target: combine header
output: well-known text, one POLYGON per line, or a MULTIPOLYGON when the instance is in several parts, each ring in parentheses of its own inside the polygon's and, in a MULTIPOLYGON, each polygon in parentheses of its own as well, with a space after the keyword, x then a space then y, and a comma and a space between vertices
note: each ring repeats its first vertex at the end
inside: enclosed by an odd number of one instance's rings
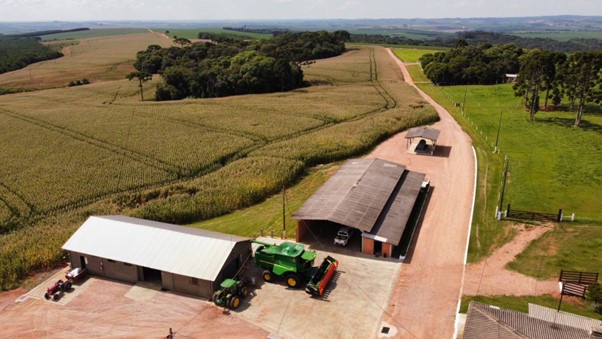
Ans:
POLYGON ((338 261, 331 257, 332 256, 327 256, 322 263, 318 269, 314 274, 307 285, 305 289, 306 293, 316 296, 322 296, 326 287, 334 274, 334 273, 338 267, 338 261))

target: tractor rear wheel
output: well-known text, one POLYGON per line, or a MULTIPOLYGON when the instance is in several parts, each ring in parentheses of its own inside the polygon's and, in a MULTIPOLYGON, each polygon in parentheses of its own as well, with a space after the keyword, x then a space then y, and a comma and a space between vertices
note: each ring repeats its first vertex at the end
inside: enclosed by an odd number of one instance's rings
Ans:
POLYGON ((295 288, 299 286, 300 281, 299 277, 295 274, 293 273, 291 273, 286 276, 286 281, 288 286, 292 288, 295 288))
POLYGON ((238 308, 240 304, 240 297, 236 295, 235 295, 230 299, 229 304, 229 308, 234 310, 238 308))
POLYGON ((267 270, 264 270, 262 274, 263 279, 267 282, 271 282, 273 280, 273 276, 271 272, 267 270))
POLYGON ((63 286, 63 291, 70 291, 72 288, 72 283, 69 281, 67 281, 63 286))
POLYGON ((212 298, 211 300, 217 304, 217 301, 220 295, 220 291, 217 291, 213 293, 212 298))
POLYGON ((242 287, 241 291, 241 295, 243 299, 244 298, 248 296, 249 292, 249 291, 247 287, 242 287))

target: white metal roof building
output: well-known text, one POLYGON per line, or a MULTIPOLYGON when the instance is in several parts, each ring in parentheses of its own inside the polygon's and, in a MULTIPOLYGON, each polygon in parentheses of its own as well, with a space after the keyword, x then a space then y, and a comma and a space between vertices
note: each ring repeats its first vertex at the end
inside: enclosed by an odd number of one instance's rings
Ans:
POLYGON ((243 263, 251 250, 249 239, 242 237, 164 223, 122 216, 92 216, 81 226, 63 246, 63 249, 69 251, 73 267, 86 267, 91 273, 111 278, 134 282, 147 279, 154 276, 157 280, 160 272, 163 288, 210 297, 215 287, 222 279, 232 277, 243 263), (212 282, 201 288, 194 287, 201 285, 199 281, 212 282), (181 286, 185 281, 191 286, 181 286))

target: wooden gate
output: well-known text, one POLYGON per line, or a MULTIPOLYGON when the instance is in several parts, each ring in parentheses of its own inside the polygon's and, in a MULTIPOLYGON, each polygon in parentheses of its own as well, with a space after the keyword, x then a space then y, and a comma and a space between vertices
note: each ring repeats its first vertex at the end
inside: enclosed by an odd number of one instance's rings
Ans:
POLYGON ((508 204, 507 212, 506 217, 509 218, 522 219, 526 220, 549 221, 560 222, 562 218, 562 210, 561 208, 557 214, 529 211, 516 210, 512 210, 510 204, 508 204))

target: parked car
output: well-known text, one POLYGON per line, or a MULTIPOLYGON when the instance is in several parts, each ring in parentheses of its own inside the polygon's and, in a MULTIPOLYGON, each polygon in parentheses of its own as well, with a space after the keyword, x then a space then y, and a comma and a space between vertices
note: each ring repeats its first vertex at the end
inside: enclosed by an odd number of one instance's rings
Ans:
POLYGON ((334 244, 337 245, 346 246, 349 240, 353 235, 354 231, 354 229, 349 227, 342 227, 337 233, 334 240, 334 244))

